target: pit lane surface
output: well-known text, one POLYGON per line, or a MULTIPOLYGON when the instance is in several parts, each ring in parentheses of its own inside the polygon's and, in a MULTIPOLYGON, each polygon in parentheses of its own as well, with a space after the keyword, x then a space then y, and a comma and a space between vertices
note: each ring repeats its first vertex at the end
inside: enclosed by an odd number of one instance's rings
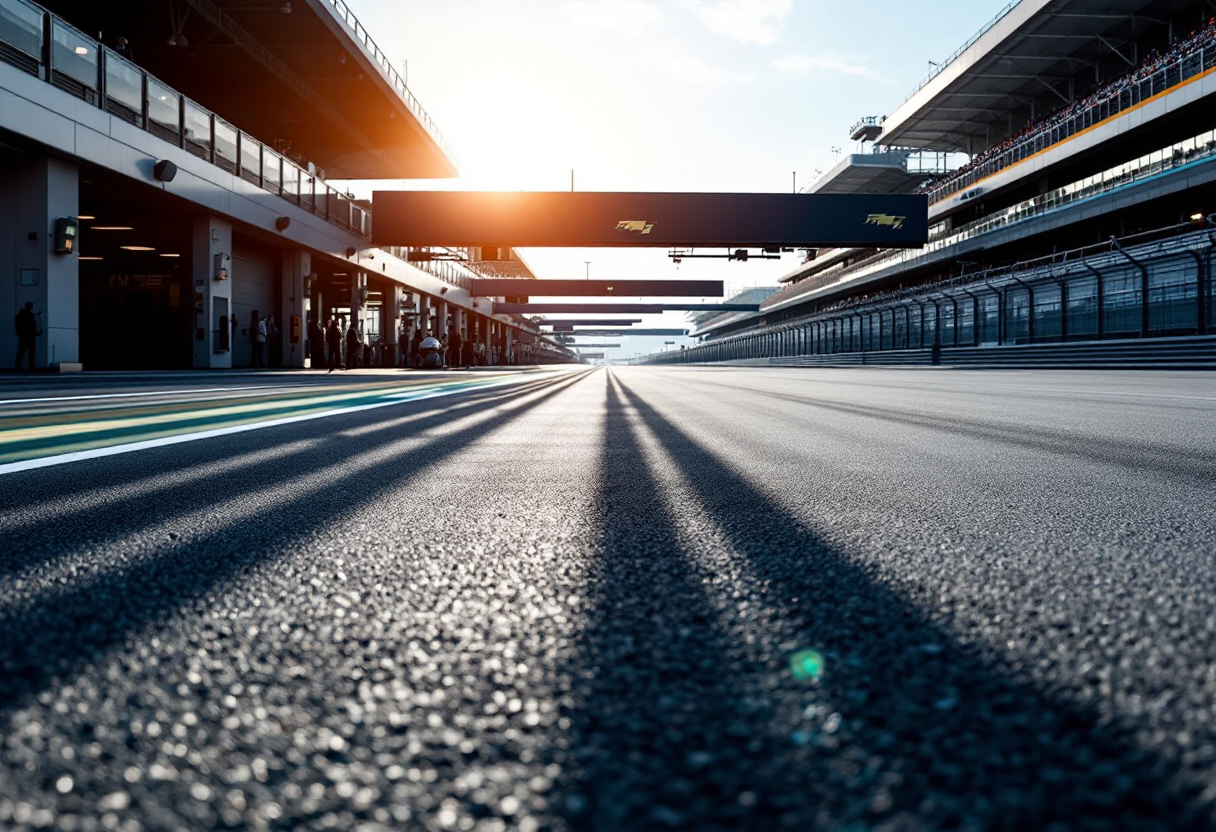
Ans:
POLYGON ((1208 374, 1048 373, 720 368, 624 368, 544 374, 510 385, 0 477, 0 827, 174 829, 908 829, 1211 829, 1216 798, 1216 518, 1216 378, 1208 374), (823 660, 818 680, 791 673, 791 657, 811 649, 823 660))

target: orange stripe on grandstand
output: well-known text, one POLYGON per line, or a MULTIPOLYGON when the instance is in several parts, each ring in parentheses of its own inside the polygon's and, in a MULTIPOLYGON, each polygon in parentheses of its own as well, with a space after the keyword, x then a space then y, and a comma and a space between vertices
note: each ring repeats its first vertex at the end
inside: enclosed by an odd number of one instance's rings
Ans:
POLYGON ((1202 79, 1216 71, 1216 66, 1150 97, 1131 107, 1114 114, 1070 136, 1044 148, 1012 165, 1011 165, 946 195, 931 205, 938 205, 962 192, 970 189, 994 177, 1005 173, 1021 165, 1026 163, 1047 152, 1130 113, 1178 90, 1202 79))

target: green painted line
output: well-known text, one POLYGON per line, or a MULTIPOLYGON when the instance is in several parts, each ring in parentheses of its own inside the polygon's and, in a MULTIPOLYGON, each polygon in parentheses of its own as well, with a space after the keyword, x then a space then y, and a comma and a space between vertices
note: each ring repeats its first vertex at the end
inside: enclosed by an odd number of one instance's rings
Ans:
MULTIPOLYGON (((469 392, 488 386, 502 386, 501 378, 465 379, 422 385, 401 385, 348 396, 332 397, 332 390, 325 391, 331 395, 325 400, 312 403, 298 401, 277 406, 272 402, 252 413, 212 413, 205 416, 192 416, 187 413, 164 423, 125 426, 111 429, 93 430, 75 439, 71 431, 74 425, 95 423, 99 420, 87 420, 62 425, 66 433, 19 440, 5 440, 4 431, 0 429, 0 463, 8 463, 190 433, 201 429, 210 430, 269 421, 288 415, 315 413, 399 400, 404 404, 417 397, 438 391, 469 392)), ((223 403, 213 400, 199 403, 208 409, 223 409, 223 403)), ((101 421, 125 418, 110 410, 101 421)), ((141 418, 156 415, 145 406, 140 406, 141 418)), ((247 400, 226 404, 231 408, 250 406, 247 400)))

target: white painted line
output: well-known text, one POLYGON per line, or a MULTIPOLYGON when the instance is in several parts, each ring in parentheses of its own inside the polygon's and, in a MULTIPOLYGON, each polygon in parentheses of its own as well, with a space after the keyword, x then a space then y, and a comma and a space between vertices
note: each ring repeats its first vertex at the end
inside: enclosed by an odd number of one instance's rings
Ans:
POLYGON ((184 443, 317 419, 397 405, 409 401, 419 401, 464 392, 472 392, 514 383, 520 380, 513 374, 508 378, 471 387, 443 388, 409 391, 416 394, 408 398, 403 394, 391 394, 391 400, 369 404, 352 406, 253 423, 171 436, 20 461, 0 465, 0 475, 93 459, 184 443))
MULTIPOLYGON (((0 400, 0 405, 29 404, 52 402, 79 401, 135 397, 186 395, 196 393, 208 393, 250 390, 283 389, 296 389, 295 386, 275 385, 264 385, 260 386, 252 386, 156 391, 52 397, 0 400)), ((309 389, 306 385, 301 389, 309 389)))

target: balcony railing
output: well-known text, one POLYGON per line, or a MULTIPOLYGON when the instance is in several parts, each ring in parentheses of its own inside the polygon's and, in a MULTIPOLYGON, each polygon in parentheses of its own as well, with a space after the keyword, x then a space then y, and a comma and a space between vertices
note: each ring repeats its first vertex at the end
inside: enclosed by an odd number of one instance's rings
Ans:
POLYGON ((358 236, 370 237, 371 213, 299 166, 201 106, 29 0, 0 0, 0 60, 42 79, 57 88, 237 176, 358 236))
POLYGON ((768 301, 767 306, 838 283, 844 284, 872 274, 896 264, 912 264, 928 255, 1002 227, 1037 217, 1084 200, 1121 189, 1180 167, 1216 157, 1216 130, 1211 130, 1065 186, 1019 203, 957 228, 949 229, 939 226, 930 230, 928 245, 921 249, 906 249, 882 251, 841 272, 834 272, 812 285, 803 285, 816 278, 791 285, 768 301))
POLYGON ((1216 48, 1207 45, 1179 58, 1138 81, 1129 80, 1126 86, 1111 93, 1085 109, 1061 120, 1055 124, 1023 139, 1010 148, 975 166, 964 174, 950 178, 928 191, 930 205, 936 203, 994 174, 1067 139, 1115 115, 1135 107, 1148 100, 1216 67, 1216 48))

